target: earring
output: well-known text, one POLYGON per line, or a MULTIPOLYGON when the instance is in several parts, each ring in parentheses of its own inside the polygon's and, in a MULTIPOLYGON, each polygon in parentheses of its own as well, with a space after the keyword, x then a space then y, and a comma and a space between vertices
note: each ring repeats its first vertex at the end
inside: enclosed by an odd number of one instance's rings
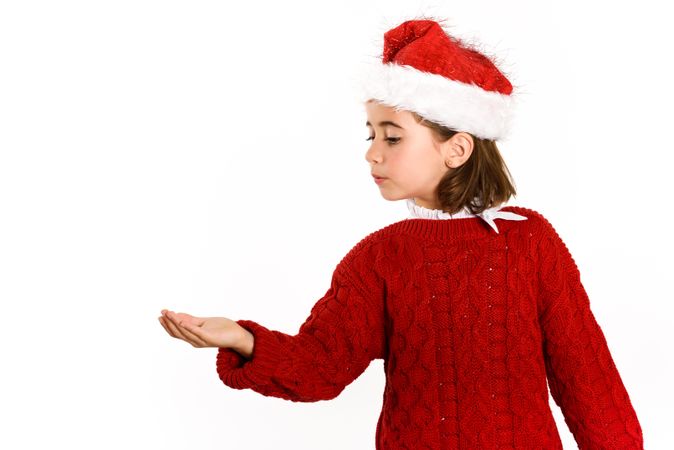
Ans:
POLYGON ((449 165, 447 160, 445 160, 444 163, 446 167, 451 169, 452 167, 449 165))

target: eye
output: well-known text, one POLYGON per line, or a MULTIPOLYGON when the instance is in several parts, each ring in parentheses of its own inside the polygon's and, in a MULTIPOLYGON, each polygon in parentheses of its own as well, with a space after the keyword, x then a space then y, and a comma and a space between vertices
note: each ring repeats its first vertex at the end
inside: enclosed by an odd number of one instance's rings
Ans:
MULTIPOLYGON (((385 140, 392 144, 397 144, 400 139, 401 138, 396 138, 390 137, 392 138, 386 138, 385 140)), ((369 141, 374 139, 373 135, 372 137, 371 135, 370 137, 365 140, 368 141, 369 141)))

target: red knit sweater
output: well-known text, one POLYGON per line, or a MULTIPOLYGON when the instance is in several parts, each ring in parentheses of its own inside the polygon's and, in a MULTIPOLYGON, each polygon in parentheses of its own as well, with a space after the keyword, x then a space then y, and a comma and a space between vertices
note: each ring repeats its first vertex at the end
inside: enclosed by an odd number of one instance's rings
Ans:
POLYGON ((642 429, 611 354, 604 335, 593 314, 574 259, 555 229, 540 213, 524 207, 507 206, 501 209, 528 217, 520 221, 498 220, 498 233, 477 217, 446 220, 406 219, 373 232, 355 245, 336 266, 330 287, 294 336, 269 329, 251 320, 236 321, 255 335, 253 354, 249 360, 229 348, 219 348, 216 367, 220 378, 227 386, 299 402, 312 402, 335 398, 377 358, 384 359, 386 383, 376 434, 376 449, 563 449, 549 404, 548 387, 580 449, 643 449, 642 429))

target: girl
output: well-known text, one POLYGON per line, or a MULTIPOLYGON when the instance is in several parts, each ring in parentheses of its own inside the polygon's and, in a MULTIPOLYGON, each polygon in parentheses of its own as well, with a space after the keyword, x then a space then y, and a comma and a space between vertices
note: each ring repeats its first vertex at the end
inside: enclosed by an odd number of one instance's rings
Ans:
POLYGON ((330 286, 295 335, 269 329, 253 321, 211 317, 205 318, 164 310, 159 320, 169 334, 198 347, 218 347, 216 369, 223 384, 301 403, 335 398, 377 358, 384 359, 386 383, 376 434, 376 449, 562 449, 562 444, 549 406, 548 387, 580 449, 642 449, 642 429, 601 330, 594 316, 575 261, 558 233, 543 215, 529 208, 502 205, 516 193, 494 141, 507 136, 513 108, 512 85, 487 57, 451 35, 435 19, 408 20, 385 33, 383 54, 363 84, 370 146, 365 156, 381 195, 388 200, 406 200, 411 216, 369 234, 354 246, 335 267, 330 286))

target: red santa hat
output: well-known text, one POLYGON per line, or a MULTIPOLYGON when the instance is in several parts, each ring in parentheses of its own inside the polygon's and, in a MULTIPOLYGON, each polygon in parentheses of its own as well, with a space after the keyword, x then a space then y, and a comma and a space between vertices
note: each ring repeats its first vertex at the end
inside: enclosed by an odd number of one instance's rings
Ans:
POLYGON ((494 140, 502 139, 509 134, 514 108, 513 87, 506 77, 487 56, 447 33, 436 20, 407 20, 384 33, 384 43, 382 57, 359 75, 360 102, 373 99, 392 107, 413 111, 425 118, 454 130, 468 132, 479 138, 494 140))

